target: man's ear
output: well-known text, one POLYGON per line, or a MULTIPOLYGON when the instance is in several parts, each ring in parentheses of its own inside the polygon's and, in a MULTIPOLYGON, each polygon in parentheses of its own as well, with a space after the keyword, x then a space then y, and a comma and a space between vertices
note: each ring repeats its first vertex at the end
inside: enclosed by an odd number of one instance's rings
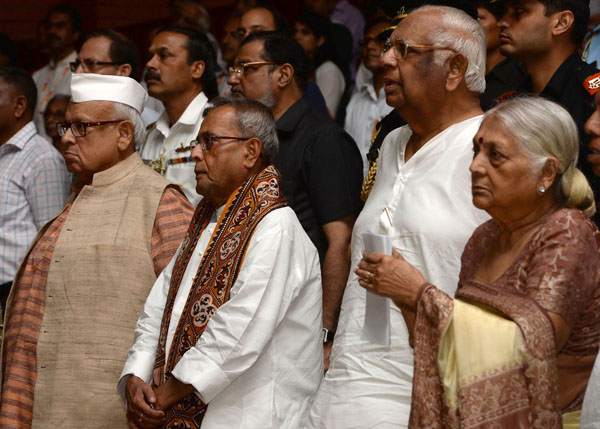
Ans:
MULTIPOLYGON (((116 75, 119 76, 131 77, 132 68, 130 64, 122 64, 117 67, 116 71, 116 75)), ((133 76, 132 78, 137 79, 137 76, 133 76)))
POLYGON ((292 65, 287 63, 277 67, 275 78, 276 78, 276 83, 278 87, 283 88, 287 86, 293 82, 294 78, 294 69, 292 65))
POLYGON ((259 161, 260 163, 260 159, 262 151, 262 143, 260 139, 253 137, 245 142, 245 147, 244 160, 243 164, 245 168, 250 169, 254 168, 259 161))
POLYGON ((468 61, 465 55, 458 53, 454 53, 448 61, 448 74, 446 82, 446 88, 448 91, 452 91, 456 90, 464 79, 468 65, 468 61))
POLYGON ((574 24, 574 16, 572 11, 568 10, 564 10, 556 13, 552 15, 551 20, 551 26, 552 35, 556 37, 566 33, 570 31, 574 24))
POLYGON ((317 40, 317 46, 320 47, 325 43, 325 37, 323 36, 319 36, 319 38, 317 40))
POLYGON ((190 67, 191 68, 192 78, 195 79, 199 79, 203 76, 205 68, 205 62, 200 60, 197 60, 192 63, 190 67))
POLYGON ((135 129, 134 125, 131 121, 125 120, 127 121, 120 122, 117 129, 118 133, 118 138, 117 147, 120 152, 125 152, 129 149, 134 147, 134 141, 135 129))
POLYGON ((27 109, 27 100, 25 96, 21 94, 22 95, 17 95, 13 97, 12 104, 13 114, 16 120, 21 119, 21 118, 25 113, 27 109))

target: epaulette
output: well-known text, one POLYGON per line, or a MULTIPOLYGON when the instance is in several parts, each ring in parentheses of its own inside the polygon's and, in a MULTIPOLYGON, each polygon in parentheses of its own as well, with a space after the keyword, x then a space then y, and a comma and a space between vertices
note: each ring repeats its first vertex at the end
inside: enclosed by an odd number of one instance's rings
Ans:
POLYGON ((496 105, 497 104, 499 104, 510 99, 514 98, 517 94, 518 93, 514 90, 511 91, 508 91, 503 93, 498 96, 496 105))
POLYGON ((583 85, 585 89, 589 94, 593 96, 597 93, 600 88, 600 72, 599 72, 589 76, 584 80, 583 85))
POLYGON ((153 122, 146 126, 145 130, 148 131, 155 127, 157 123, 157 121, 153 122))

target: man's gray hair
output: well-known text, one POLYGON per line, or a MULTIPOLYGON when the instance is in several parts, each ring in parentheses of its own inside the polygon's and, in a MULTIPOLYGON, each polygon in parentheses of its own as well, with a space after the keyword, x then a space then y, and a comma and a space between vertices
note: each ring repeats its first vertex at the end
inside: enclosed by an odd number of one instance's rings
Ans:
POLYGON ((279 144, 274 117, 268 108, 258 101, 228 96, 214 99, 208 104, 203 113, 204 117, 217 108, 223 106, 232 106, 235 110, 240 134, 244 137, 257 137, 262 143, 262 154, 268 162, 272 162, 278 151, 279 144))
POLYGON ((139 147, 143 143, 145 135, 145 126, 141 118, 141 115, 132 107, 128 105, 122 103, 114 102, 113 105, 115 119, 123 120, 127 120, 132 122, 134 126, 134 138, 133 142, 136 148, 139 147))
MULTIPOLYGON (((468 61, 468 65, 465 75, 465 81, 468 89, 474 92, 481 93, 485 92, 486 48, 486 41, 484 32, 480 24, 466 13, 456 8, 444 6, 424 6, 412 11, 436 10, 441 12, 442 17, 440 25, 431 32, 429 36, 432 45, 448 47, 458 53, 465 55, 468 61)), ((451 54, 449 51, 438 50, 433 53, 433 62, 439 65, 443 64, 451 54)))

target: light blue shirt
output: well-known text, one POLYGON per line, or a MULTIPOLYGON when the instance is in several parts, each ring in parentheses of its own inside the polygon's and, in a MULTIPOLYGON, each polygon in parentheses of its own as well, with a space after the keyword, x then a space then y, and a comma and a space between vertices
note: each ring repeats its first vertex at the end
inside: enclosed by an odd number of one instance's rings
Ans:
POLYGON ((8 140, 0 146, 0 283, 5 283, 13 280, 19 265, 40 228, 49 220, 58 213, 63 206, 70 192, 71 177, 66 169, 64 159, 54 147, 38 134, 32 120, 8 140))

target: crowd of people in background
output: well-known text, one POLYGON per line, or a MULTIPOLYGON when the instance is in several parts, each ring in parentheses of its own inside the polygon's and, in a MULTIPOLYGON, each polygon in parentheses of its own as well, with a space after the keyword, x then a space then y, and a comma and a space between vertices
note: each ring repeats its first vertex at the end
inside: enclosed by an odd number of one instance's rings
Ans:
POLYGON ((372 0, 363 8, 347 0, 305 0, 299 14, 287 18, 268 0, 239 0, 219 29, 211 28, 211 15, 197 0, 170 0, 171 19, 151 27, 146 46, 138 46, 115 28, 87 29, 76 7, 61 3, 50 8, 38 29, 39 46, 49 63, 32 73, 17 66, 19 57, 28 56, 5 34, 0 34, 0 300, 3 318, 0 387, 0 427, 122 428, 458 428, 465 427, 600 428, 600 216, 597 211, 600 193, 600 4, 589 0, 372 0))

